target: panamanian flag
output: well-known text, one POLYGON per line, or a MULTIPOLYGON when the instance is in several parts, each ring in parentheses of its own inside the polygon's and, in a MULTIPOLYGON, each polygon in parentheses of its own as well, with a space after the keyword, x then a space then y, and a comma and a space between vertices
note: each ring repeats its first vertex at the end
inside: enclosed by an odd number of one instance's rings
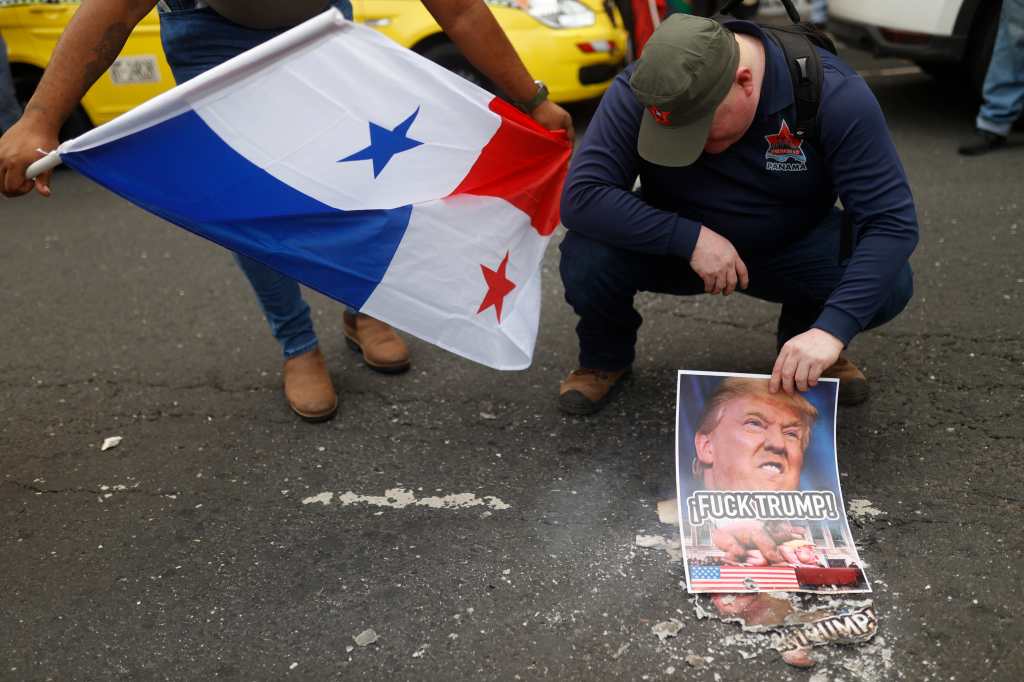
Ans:
POLYGON ((539 323, 542 255, 558 222, 558 201, 571 149, 564 132, 550 132, 494 96, 368 28, 353 24, 333 9, 59 147, 60 160, 137 205, 207 239, 252 258, 358 310, 469 359, 499 369, 522 369, 530 365, 539 323))

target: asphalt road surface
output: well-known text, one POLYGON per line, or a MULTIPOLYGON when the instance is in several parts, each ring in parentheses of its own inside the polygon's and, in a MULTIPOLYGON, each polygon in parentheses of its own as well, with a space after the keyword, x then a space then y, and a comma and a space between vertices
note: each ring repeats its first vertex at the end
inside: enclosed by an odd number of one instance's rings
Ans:
MULTIPOLYGON (((533 368, 516 374, 492 371, 413 340, 414 370, 398 378, 371 373, 343 344, 340 304, 309 294, 341 403, 338 419, 323 425, 302 424, 288 412, 280 391, 280 358, 247 285, 227 252, 147 214, 67 170, 55 177, 55 198, 0 201, 0 311, 0 431, 0 679, 650 679, 753 680, 808 679, 768 650, 748 659, 737 626, 696 618, 680 583, 684 572, 663 553, 634 546, 636 534, 673 534, 656 519, 655 501, 672 495, 675 369, 768 372, 773 364, 775 306, 748 299, 642 297, 643 326, 634 376, 618 401, 594 419, 566 418, 554 409, 559 380, 576 364, 575 318, 563 300, 554 244, 547 254, 541 334, 533 368), (477 506, 345 504, 398 488, 418 499, 458 495, 477 506), (672 617, 684 623, 678 637, 660 642, 650 627, 672 617), (380 639, 357 647, 352 637, 372 627, 380 639), (688 654, 712 658, 697 669, 684 662, 688 654), (102 441, 121 435, 121 445, 101 452, 102 441)), ((963 93, 896 64, 853 55, 882 103, 915 192, 923 236, 914 258, 916 298, 896 322, 857 338, 850 353, 873 381, 868 404, 839 412, 838 444, 845 497, 868 500, 885 513, 853 526, 874 585, 880 637, 871 647, 836 648, 811 673, 823 679, 1024 680, 1021 613, 1024 432, 1024 197, 1024 144, 977 160, 958 157, 955 144, 971 127, 975 105, 963 93)))

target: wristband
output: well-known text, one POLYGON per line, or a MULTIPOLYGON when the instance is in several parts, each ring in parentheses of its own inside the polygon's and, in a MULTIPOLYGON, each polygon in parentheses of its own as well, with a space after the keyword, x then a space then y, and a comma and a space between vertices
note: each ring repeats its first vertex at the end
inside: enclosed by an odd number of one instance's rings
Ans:
POLYGON ((538 106, 548 99, 549 92, 547 86, 539 79, 534 81, 538 88, 536 94, 529 100, 524 102, 515 100, 511 101, 516 107, 528 114, 532 113, 538 106))

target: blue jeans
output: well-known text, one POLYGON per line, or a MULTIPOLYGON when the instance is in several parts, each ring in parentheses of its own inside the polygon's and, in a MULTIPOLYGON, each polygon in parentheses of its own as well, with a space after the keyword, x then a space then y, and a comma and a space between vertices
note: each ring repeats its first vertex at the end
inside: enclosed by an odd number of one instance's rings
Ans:
POLYGON ((11 72, 8 61, 6 44, 0 34, 0 135, 12 126, 21 116, 21 107, 16 97, 11 72))
MULTIPOLYGON (((579 363, 581 367, 610 371, 622 370, 632 364, 637 333, 643 319, 633 306, 634 295, 639 291, 688 295, 704 294, 704 284, 684 258, 654 255, 624 250, 569 231, 562 243, 560 268, 567 300, 580 318, 576 328, 580 346, 579 363)), ((789 339, 811 328, 842 278, 847 260, 842 257, 842 212, 835 208, 822 223, 799 240, 772 256, 759 260, 747 260, 749 287, 741 292, 759 299, 783 304, 777 330, 777 342, 779 347, 789 339)), ((908 263, 898 275, 889 294, 867 328, 873 328, 891 320, 904 309, 912 294, 912 273, 908 263)))
POLYGON ((809 20, 815 24, 826 24, 828 17, 828 13, 827 0, 811 0, 810 7, 810 13, 809 20))
POLYGON ((997 36, 983 88, 984 100, 975 123, 978 129, 1006 137, 1024 109, 1024 0, 1003 0, 997 36))
MULTIPOLYGON (((165 54, 176 81, 180 84, 268 40, 282 32, 246 29, 223 18, 210 9, 176 9, 194 4, 186 0, 173 0, 169 4, 174 11, 160 13, 161 36, 165 54)), ((298 282, 250 258, 235 253, 236 261, 252 285, 273 334, 281 346, 286 359, 314 349, 318 344, 308 304, 303 300, 298 282)), ((349 0, 333 0, 333 4, 348 18, 353 17, 349 0)))

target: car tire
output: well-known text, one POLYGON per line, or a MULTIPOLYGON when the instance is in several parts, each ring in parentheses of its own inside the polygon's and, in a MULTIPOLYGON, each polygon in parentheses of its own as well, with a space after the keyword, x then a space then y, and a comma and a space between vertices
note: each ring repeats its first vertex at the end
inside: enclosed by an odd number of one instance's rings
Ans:
POLYGON ((958 83, 965 80, 962 66, 958 63, 954 62, 933 62, 919 61, 915 64, 929 76, 941 82, 951 82, 958 83))
MULTIPOLYGON (((12 73, 17 99, 23 108, 27 105, 40 81, 42 74, 42 70, 12 63, 12 73)), ((80 104, 72 112, 62 127, 59 134, 59 141, 64 141, 79 136, 94 127, 92 122, 80 104)))
POLYGON ((60 142, 77 137, 83 134, 94 127, 91 121, 83 108, 79 104, 71 114, 62 127, 59 136, 60 142))
POLYGON ((464 57, 459 49, 453 43, 442 43, 431 47, 422 52, 423 56, 482 88, 492 93, 498 93, 495 85, 480 72, 464 57))

